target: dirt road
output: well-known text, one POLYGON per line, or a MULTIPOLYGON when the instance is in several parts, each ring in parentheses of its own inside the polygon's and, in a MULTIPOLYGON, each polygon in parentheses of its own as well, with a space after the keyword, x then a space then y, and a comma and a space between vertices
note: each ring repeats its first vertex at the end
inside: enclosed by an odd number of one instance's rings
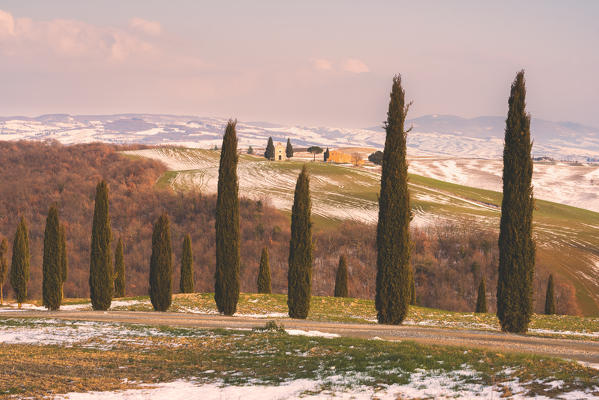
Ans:
POLYGON ((241 317, 229 317, 217 315, 189 314, 168 312, 110 311, 106 312, 90 311, 59 311, 55 312, 37 311, 18 312, 2 314, 2 317, 54 318, 72 320, 111 322, 198 328, 203 329, 228 328, 248 328, 263 327, 268 320, 274 320, 288 329, 314 330, 348 337, 372 339, 377 338, 388 340, 408 340, 428 344, 447 345, 487 349, 504 352, 521 352, 552 356, 599 364, 599 342, 579 340, 547 338, 503 333, 471 330, 444 329, 414 326, 400 326, 312 321, 308 320, 272 319, 241 317))

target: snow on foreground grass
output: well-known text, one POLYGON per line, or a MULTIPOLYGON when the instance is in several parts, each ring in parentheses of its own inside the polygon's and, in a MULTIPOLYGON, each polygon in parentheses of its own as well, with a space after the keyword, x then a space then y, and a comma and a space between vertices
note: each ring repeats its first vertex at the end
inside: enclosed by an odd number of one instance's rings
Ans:
MULTIPOLYGON (((299 379, 285 382, 278 385, 227 386, 222 383, 199 383, 192 380, 180 380, 154 385, 148 388, 106 392, 70 393, 55 397, 55 400, 91 400, 108 398, 117 400, 152 399, 187 400, 191 398, 200 398, 204 400, 240 399, 248 400, 319 399, 327 398, 336 399, 374 399, 385 400, 408 399, 451 399, 455 398, 466 399, 493 399, 503 397, 523 399, 529 398, 539 400, 555 398, 562 399, 599 398, 588 392, 578 391, 551 396, 537 395, 527 396, 528 390, 520 385, 517 379, 498 385, 484 386, 479 384, 465 383, 463 378, 475 375, 472 371, 467 369, 436 375, 420 371, 412 374, 408 384, 395 384, 384 387, 376 388, 365 385, 348 386, 349 382, 361 380, 359 376, 333 376, 320 380, 299 379)), ((550 387, 558 388, 562 386, 562 381, 547 382, 550 387)))
POLYGON ((0 318, 0 395, 7 393, 22 397, 46 397, 50 395, 65 399, 109 398, 128 399, 163 398, 180 399, 184 395, 205 399, 218 398, 270 399, 293 398, 398 398, 439 398, 443 397, 482 398, 516 395, 523 397, 535 395, 564 399, 567 394, 588 398, 599 395, 599 371, 571 362, 544 357, 458 348, 337 337, 327 338, 308 332, 310 336, 292 335, 272 322, 262 328, 249 331, 219 330, 200 330, 184 328, 156 328, 138 325, 52 321, 0 318))
MULTIPOLYGON (((76 346, 98 349, 109 349, 122 342, 141 344, 150 343, 143 339, 166 336, 170 333, 152 327, 83 321, 73 321, 53 319, 0 319, 0 344, 37 344, 67 346, 76 346)), ((203 332, 193 332, 189 333, 197 336, 206 334, 203 332)))

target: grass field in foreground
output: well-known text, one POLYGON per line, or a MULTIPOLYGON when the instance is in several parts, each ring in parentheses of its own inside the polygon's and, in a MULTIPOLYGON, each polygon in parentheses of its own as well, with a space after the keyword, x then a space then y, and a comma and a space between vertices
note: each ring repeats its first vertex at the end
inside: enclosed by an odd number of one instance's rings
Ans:
MULTIPOLYGON (((312 296, 308 320, 364 323, 376 323, 376 312, 373 300, 312 296)), ((494 314, 461 313, 421 307, 411 306, 405 324, 455 329, 470 329, 496 331, 500 330, 498 320, 494 314)), ((558 315, 545 315, 533 314, 528 334, 538 336, 565 337, 599 341, 599 318, 558 315)), ((261 294, 241 293, 237 310, 237 315, 276 319, 287 318, 287 296, 282 294, 265 295, 261 294)), ((217 314, 213 293, 194 293, 192 294, 177 294, 173 296, 173 302, 169 311, 187 313, 196 313, 217 314)), ((111 310, 151 311, 152 307, 147 296, 116 299, 111 310)), ((67 308, 74 306, 83 309, 91 309, 88 299, 66 299, 67 308)))
POLYGON ((0 337, 9 339, 0 340, 0 398, 45 398, 67 392, 112 391, 186 379, 198 386, 217 383, 219 387, 244 385, 246 393, 263 390, 266 386, 288 385, 294 382, 311 383, 308 390, 298 394, 304 396, 369 393, 373 395, 390 394, 397 398, 433 398, 439 395, 465 397, 483 393, 494 398, 516 394, 530 396, 541 395, 551 398, 571 394, 575 398, 599 396, 599 370, 562 360, 523 354, 493 352, 463 348, 420 345, 410 342, 392 342, 372 340, 294 336, 273 324, 249 331, 159 328, 137 325, 17 319, 0 319, 0 337))

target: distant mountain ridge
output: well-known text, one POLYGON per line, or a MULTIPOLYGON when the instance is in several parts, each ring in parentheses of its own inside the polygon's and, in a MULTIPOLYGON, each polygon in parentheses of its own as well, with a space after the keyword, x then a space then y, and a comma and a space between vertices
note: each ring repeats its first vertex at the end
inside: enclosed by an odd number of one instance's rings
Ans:
MULTIPOLYGON (((47 114, 35 117, 12 116, 0 118, 0 140, 57 140, 65 144, 90 142, 137 143, 156 145, 170 144, 191 147, 207 148, 220 145, 227 119, 184 115, 141 114, 90 115, 47 114)), ((448 115, 426 115, 406 121, 406 126, 413 126, 413 130, 408 136, 409 154, 413 156, 424 155, 477 158, 499 158, 502 153, 505 118, 498 116, 485 116, 470 118, 448 115)), ((358 129, 285 125, 266 122, 250 122, 238 121, 238 133, 240 146, 263 147, 270 136, 276 141, 283 142, 290 138, 295 145, 302 146, 315 145, 337 147, 369 147, 383 149, 385 139, 382 126, 358 129)), ((547 156, 559 159, 584 160, 590 158, 599 158, 599 129, 572 122, 554 122, 534 118, 530 124, 534 143, 533 152, 534 156, 547 156)))

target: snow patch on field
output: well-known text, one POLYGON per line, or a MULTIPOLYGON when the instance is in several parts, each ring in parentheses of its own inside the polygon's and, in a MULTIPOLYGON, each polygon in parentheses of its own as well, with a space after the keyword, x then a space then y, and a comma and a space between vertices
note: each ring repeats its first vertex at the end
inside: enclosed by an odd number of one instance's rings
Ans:
POLYGON ((340 335, 332 333, 323 332, 315 330, 309 330, 309 331, 297 329, 285 329, 285 330, 289 335, 298 336, 318 337, 329 338, 335 338, 340 337, 340 335))
POLYGON ((287 318, 290 316, 286 313, 274 312, 270 313, 259 313, 261 314, 254 313, 250 313, 246 314, 246 313, 235 314, 235 316, 241 317, 256 318, 287 318))
POLYGON ((41 320, 14 320, 0 321, 0 343, 7 344, 31 344, 58 345, 68 347, 75 345, 99 349, 111 349, 115 343, 123 342, 144 344, 143 339, 149 337, 165 337, 171 335, 153 328, 141 327, 133 329, 124 325, 82 321, 68 321, 47 319, 41 320))
MULTIPOLYGON (((10 303, 0 307, 0 313, 7 312, 37 311, 47 311, 45 307, 27 303, 23 303, 20 309, 18 308, 18 304, 14 303, 10 303)), ((151 303, 147 300, 112 300, 110 309, 113 310, 123 307, 127 307, 137 305, 148 305, 151 303)), ((86 303, 61 305, 59 311, 70 311, 91 310, 92 308, 91 303, 86 303)))
POLYGON ((599 332, 574 331, 561 331, 545 329, 536 329, 528 329, 528 333, 545 334, 556 335, 577 336, 590 337, 595 338, 599 338, 599 332))
MULTIPOLYGON (((458 398, 463 399, 486 399, 502 397, 505 389, 511 393, 510 398, 523 399, 533 398, 539 400, 550 399, 545 396, 530 397, 526 395, 528 390, 516 379, 488 386, 470 382, 478 376, 476 372, 467 368, 450 372, 417 370, 409 376, 409 382, 405 384, 379 385, 367 385, 373 378, 360 374, 332 376, 318 380, 302 379, 291 380, 277 385, 268 385, 257 382, 250 386, 226 386, 222 382, 202 383, 192 380, 179 380, 171 382, 148 385, 142 388, 108 392, 71 393, 55 397, 55 399, 72 400, 91 400, 108 398, 118 400, 156 399, 185 400, 192 398, 200 398, 204 400, 239 399, 252 400, 307 399, 311 400, 327 398, 342 399, 369 399, 376 398, 382 400, 431 398, 440 399, 458 398)), ((561 399, 598 398, 587 392, 576 391, 556 396, 561 399)), ((538 382, 552 389, 562 387, 562 381, 538 382)))

